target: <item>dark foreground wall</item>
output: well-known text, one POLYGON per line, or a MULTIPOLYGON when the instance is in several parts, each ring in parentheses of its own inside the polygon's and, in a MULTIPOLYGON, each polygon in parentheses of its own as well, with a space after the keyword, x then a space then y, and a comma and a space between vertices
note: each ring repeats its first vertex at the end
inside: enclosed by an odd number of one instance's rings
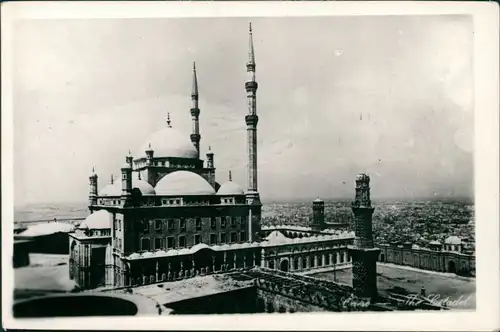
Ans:
POLYGON ((29 241, 18 240, 14 242, 13 260, 13 264, 14 268, 22 267, 24 266, 28 266, 30 262, 29 259, 29 251, 30 241, 29 241))
POLYGON ((185 300, 173 303, 165 304, 165 306, 173 310, 171 314, 239 314, 285 312, 293 313, 294 312, 316 312, 325 311, 324 309, 306 303, 302 303, 294 299, 283 296, 279 294, 267 292, 256 288, 255 285, 245 288, 232 291, 185 300))
POLYGON ((264 312, 263 308, 259 308, 257 304, 257 297, 255 287, 251 286, 249 287, 217 294, 194 298, 167 304, 164 305, 173 310, 171 314, 234 314, 255 313, 264 312))
POLYGON ((63 232, 47 235, 27 238, 18 236, 15 237, 15 239, 22 240, 29 240, 30 242, 28 246, 29 253, 35 253, 58 254, 69 254, 69 237, 67 233, 61 233, 63 232))

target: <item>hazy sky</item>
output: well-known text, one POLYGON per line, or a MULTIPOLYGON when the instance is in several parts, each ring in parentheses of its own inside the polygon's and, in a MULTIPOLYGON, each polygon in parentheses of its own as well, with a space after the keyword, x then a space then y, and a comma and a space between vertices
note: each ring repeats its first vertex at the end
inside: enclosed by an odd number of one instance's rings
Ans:
POLYGON ((215 154, 218 182, 224 182, 231 168, 234 180, 246 187, 246 128, 244 119, 247 109, 245 88, 249 19, 253 25, 259 88, 257 93, 259 174, 259 190, 264 200, 352 197, 355 173, 367 172, 372 176, 372 198, 404 198, 434 196, 473 196, 473 138, 472 19, 465 16, 412 16, 366 17, 278 18, 44 20, 17 22, 14 32, 14 57, 15 203, 85 201, 88 195, 88 180, 93 164, 100 177, 100 188, 109 182, 110 173, 118 174, 128 149, 135 152, 153 132, 165 126, 166 113, 171 112, 173 127, 190 135, 190 98, 192 61, 197 63, 200 98, 202 156, 210 144, 215 154))

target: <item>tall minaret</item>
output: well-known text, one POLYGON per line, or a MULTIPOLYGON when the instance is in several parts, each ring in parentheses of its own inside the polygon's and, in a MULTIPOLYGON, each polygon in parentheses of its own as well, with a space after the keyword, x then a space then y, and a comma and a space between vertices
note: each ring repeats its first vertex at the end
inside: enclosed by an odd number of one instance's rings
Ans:
POLYGON ((192 118, 192 133, 190 136, 191 140, 197 151, 197 157, 199 160, 200 154, 200 141, 201 137, 199 131, 199 118, 200 110, 198 106, 198 86, 196 70, 196 66, 193 61, 193 70, 192 91, 191 95, 192 103, 192 107, 190 111, 192 118))
POLYGON ((364 174, 359 174, 356 178, 355 200, 352 203, 352 209, 355 219, 355 234, 354 245, 349 247, 349 252, 352 258, 352 266, 353 278, 352 282, 354 291, 356 295, 373 300, 377 299, 377 280, 376 263, 380 250, 374 247, 372 231, 372 216, 374 209, 371 204, 370 195, 370 179, 368 175, 364 174))
POLYGON ((245 88, 247 93, 248 113, 245 117, 245 121, 247 126, 248 154, 248 186, 246 196, 246 203, 250 205, 248 218, 249 218, 248 226, 249 242, 255 241, 259 241, 261 214, 261 204, 258 191, 257 174, 257 128, 258 118, 256 104, 256 93, 258 86, 255 77, 255 71, 256 67, 251 22, 249 25, 249 42, 248 61, 246 65, 247 69, 248 78, 245 84, 245 88))
POLYGON ((248 79, 245 84, 247 95, 248 113, 245 117, 247 127, 248 149, 248 192, 258 192, 257 175, 257 127, 258 119, 256 104, 256 93, 258 85, 255 79, 255 70, 256 68, 254 51, 251 22, 249 28, 249 49, 247 66, 248 79))

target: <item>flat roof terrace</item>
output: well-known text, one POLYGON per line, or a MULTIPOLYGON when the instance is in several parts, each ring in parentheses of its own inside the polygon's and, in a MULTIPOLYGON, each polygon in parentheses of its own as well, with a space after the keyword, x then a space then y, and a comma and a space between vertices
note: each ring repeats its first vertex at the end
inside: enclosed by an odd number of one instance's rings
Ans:
POLYGON ((106 291, 107 292, 130 293, 147 297, 163 305, 194 298, 207 296, 236 290, 254 286, 253 279, 247 280, 238 280, 231 278, 232 273, 225 274, 201 276, 193 278, 176 281, 159 283, 131 288, 129 290, 125 289, 106 291))

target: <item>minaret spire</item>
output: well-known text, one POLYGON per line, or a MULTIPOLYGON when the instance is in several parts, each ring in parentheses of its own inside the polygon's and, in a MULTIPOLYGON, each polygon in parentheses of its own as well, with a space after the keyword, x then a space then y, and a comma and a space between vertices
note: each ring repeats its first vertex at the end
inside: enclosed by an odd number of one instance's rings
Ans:
MULTIPOLYGON (((196 64, 197 63, 193 62, 193 70, 192 89, 192 96, 198 97, 198 86, 196 68, 196 64)), ((198 98, 192 100, 196 102, 193 107, 197 107, 199 105, 197 104, 198 98)))
POLYGON ((112 172, 111 174, 110 183, 113 184, 114 184, 114 180, 112 172))
POLYGON ((228 175, 229 181, 232 181, 232 173, 230 169, 229 171, 229 175, 228 173, 229 177, 228 175))
POLYGON ((253 40, 252 26, 250 21, 249 26, 249 44, 248 53, 247 72, 251 75, 250 79, 251 81, 255 81, 255 67, 256 65, 255 60, 255 56, 253 40))
POLYGON ((197 151, 197 157, 199 160, 200 154, 200 141, 201 137, 199 131, 199 118, 200 110, 198 106, 198 101, 199 97, 198 92, 198 83, 197 78, 196 65, 193 61, 193 71, 192 88, 191 97, 192 103, 192 107, 190 111, 192 118, 192 133, 190 136, 190 138, 197 151))

